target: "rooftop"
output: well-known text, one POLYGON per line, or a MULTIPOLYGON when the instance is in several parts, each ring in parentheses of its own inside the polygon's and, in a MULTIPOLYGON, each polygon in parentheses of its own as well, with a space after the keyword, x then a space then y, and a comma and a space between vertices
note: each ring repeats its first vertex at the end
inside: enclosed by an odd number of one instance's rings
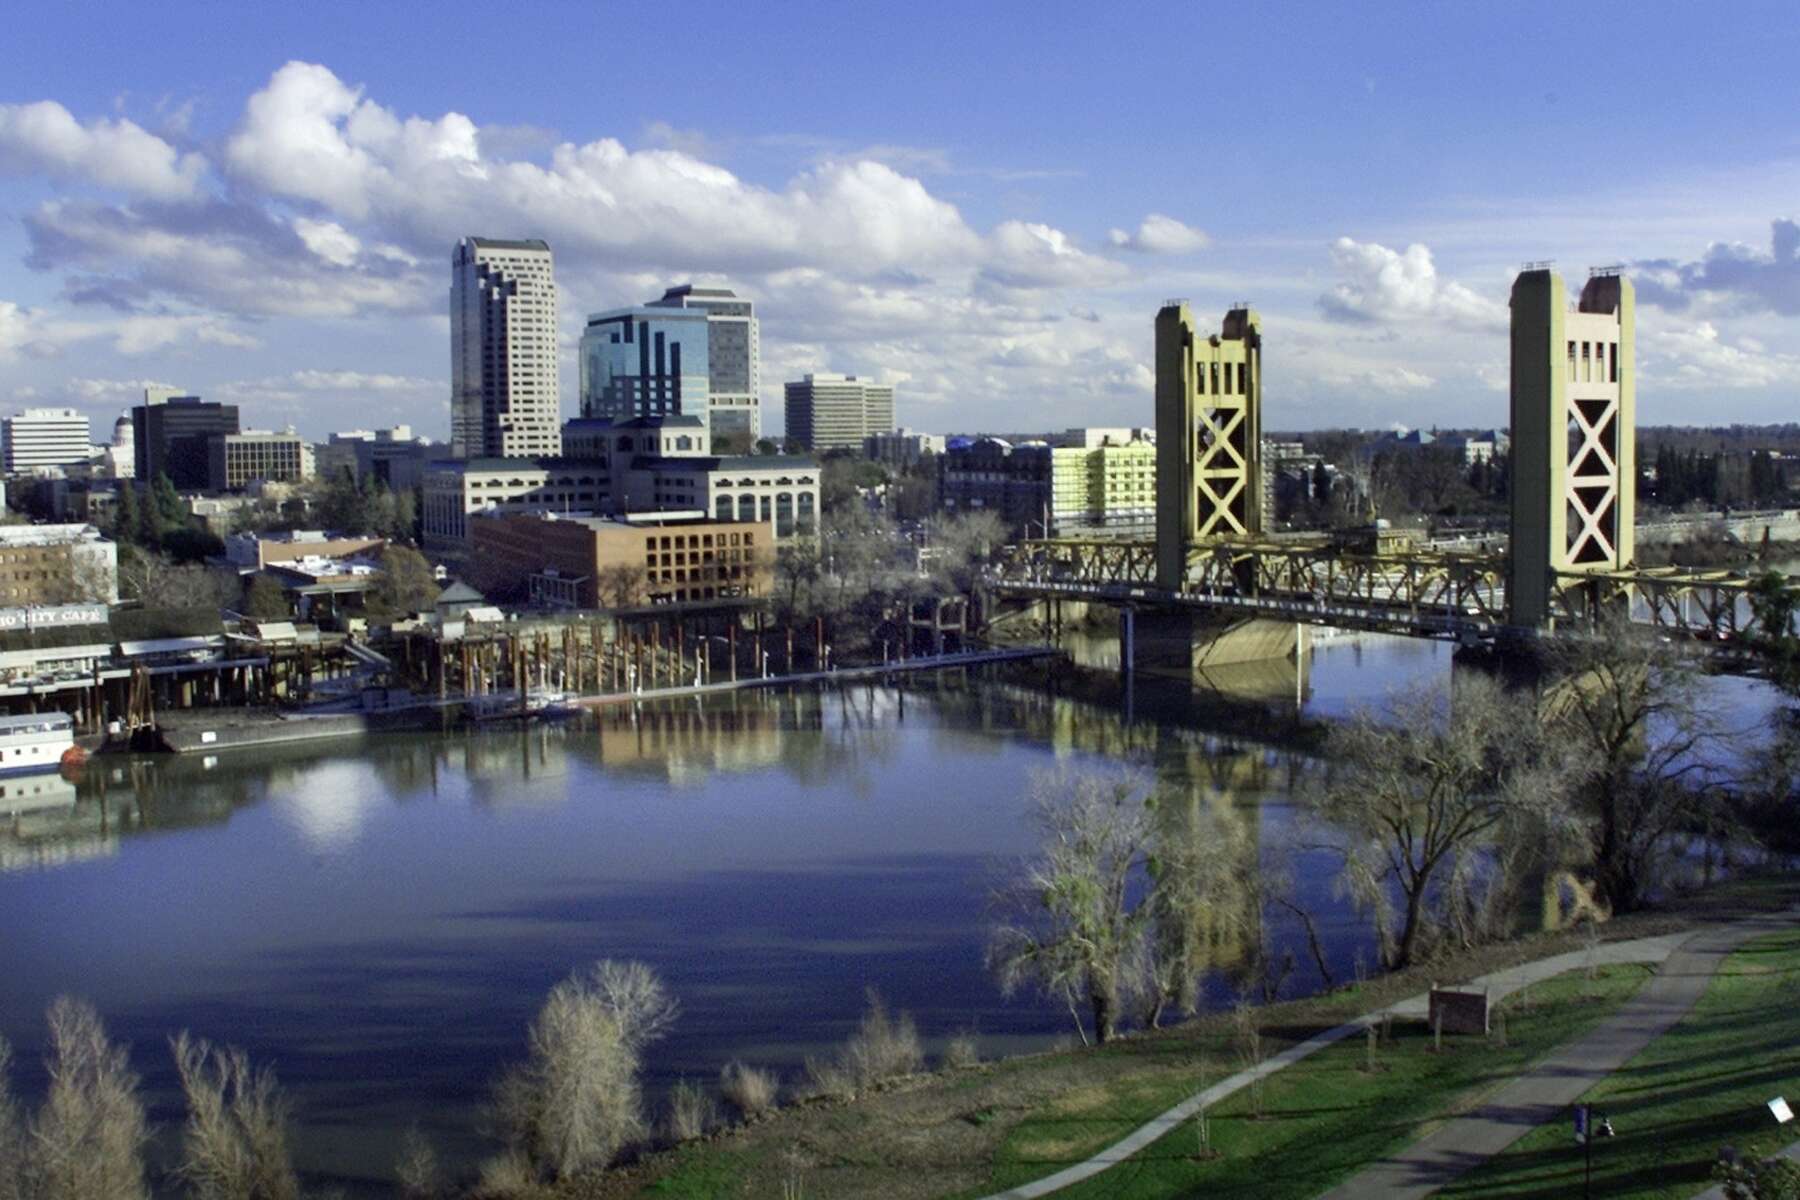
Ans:
POLYGON ((518 240, 498 239, 471 236, 466 239, 473 248, 521 251, 535 251, 548 253, 550 249, 546 241, 539 239, 518 240))

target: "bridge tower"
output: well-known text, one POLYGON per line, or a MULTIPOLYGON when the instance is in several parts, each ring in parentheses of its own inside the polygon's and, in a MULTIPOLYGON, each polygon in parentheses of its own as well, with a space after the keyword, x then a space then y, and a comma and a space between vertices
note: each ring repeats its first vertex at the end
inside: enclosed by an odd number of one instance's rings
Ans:
POLYGON ((1594 269, 1571 311, 1562 278, 1546 264, 1528 266, 1516 279, 1511 292, 1511 452, 1512 498, 1510 568, 1507 583, 1509 624, 1535 628, 1548 622, 1555 574, 1623 569, 1633 561, 1636 486, 1635 419, 1634 291, 1630 281, 1614 268, 1594 269))
POLYGON ((1213 538, 1258 536, 1262 533, 1261 392, 1262 387, 1260 318, 1247 304, 1229 310, 1219 333, 1202 337, 1186 302, 1170 301, 1159 312, 1155 322, 1157 463, 1157 583, 1172 590, 1181 587, 1191 546, 1213 538))

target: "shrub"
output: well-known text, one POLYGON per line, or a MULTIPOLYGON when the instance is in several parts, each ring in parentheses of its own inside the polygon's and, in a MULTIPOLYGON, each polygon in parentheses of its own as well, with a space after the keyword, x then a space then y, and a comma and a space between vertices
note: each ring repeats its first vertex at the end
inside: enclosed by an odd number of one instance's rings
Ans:
POLYGON ((752 1117, 766 1111, 774 1106, 778 1090, 778 1082, 773 1072, 755 1068, 734 1060, 721 1070, 720 1087, 721 1094, 746 1117, 752 1117))
POLYGON ((896 1018, 890 1018, 878 994, 871 988, 867 994, 869 1006, 856 1031, 830 1060, 807 1059, 807 1070, 816 1091, 826 1095, 840 1096, 864 1092, 885 1081, 918 1072, 923 1067, 924 1055, 915 1025, 908 1014, 902 1013, 896 1018))
POLYGON ((148 1135, 143 1104, 137 1094, 138 1076, 130 1070, 126 1049, 110 1042, 96 1010, 85 1002, 62 996, 53 1002, 48 1012, 50 1039, 48 1095, 30 1129, 31 1152, 27 1175, 37 1186, 31 1194, 39 1200, 146 1200, 142 1153, 148 1135))
POLYGON ((403 1200, 435 1200, 442 1186, 441 1172, 435 1151, 416 1125, 409 1129, 402 1142, 401 1151, 396 1167, 396 1181, 403 1200))
POLYGON ((976 1065, 981 1061, 977 1039, 972 1032, 965 1031, 952 1036, 946 1044, 942 1059, 942 1066, 946 1069, 961 1069, 976 1065))
POLYGON ((218 1048, 183 1031, 170 1041, 188 1110, 178 1174, 192 1185, 196 1200, 298 1200, 299 1188, 287 1144, 288 1108, 269 1069, 253 1070, 244 1051, 232 1047, 218 1048))
POLYGON ((702 1087, 683 1078, 671 1089, 667 1102, 666 1132, 671 1141, 678 1142, 690 1141, 705 1136, 717 1122, 717 1112, 715 1103, 702 1087))
POLYGON ((554 987, 530 1029, 531 1054, 528 1062, 508 1073, 499 1086, 495 1105, 512 1147, 532 1165, 562 1177, 608 1166, 623 1148, 645 1134, 638 1072, 642 1047, 665 1032, 679 1010, 651 969, 641 964, 605 960, 554 987))
POLYGON ((521 1153, 510 1151, 502 1155, 485 1160, 481 1166, 473 1194, 483 1200, 517 1200, 537 1193, 537 1171, 521 1153))

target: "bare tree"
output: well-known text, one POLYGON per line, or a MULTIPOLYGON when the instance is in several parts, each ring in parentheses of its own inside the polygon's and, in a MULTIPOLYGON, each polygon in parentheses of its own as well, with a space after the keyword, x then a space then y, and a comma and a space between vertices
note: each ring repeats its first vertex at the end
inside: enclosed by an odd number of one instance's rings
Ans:
MULTIPOLYGON (((1553 818, 1560 785, 1530 698, 1509 694, 1496 682, 1474 675, 1458 680, 1453 697, 1442 690, 1393 699, 1379 715, 1364 710, 1331 734, 1329 754, 1334 773, 1327 787, 1307 797, 1316 813, 1344 833, 1342 883, 1356 903, 1374 916, 1386 966, 1394 970, 1415 962, 1426 939, 1454 925, 1457 913, 1478 903, 1485 878, 1476 863, 1495 845, 1513 838, 1530 838, 1553 818)), ((1489 855, 1487 872, 1497 868, 1489 855)))
POLYGON ((125 1048, 109 1041, 98 1013, 86 1002, 62 996, 53 1002, 47 1015, 50 1037, 48 1097, 31 1125, 32 1161, 28 1176, 36 1190, 28 1192, 36 1200, 148 1200, 142 1153, 147 1137, 145 1110, 137 1091, 139 1078, 130 1068, 125 1048))
POLYGON ((932 568, 935 581, 942 590, 965 595, 972 593, 985 568, 1006 541, 1005 523, 994 512, 975 510, 953 517, 935 519, 930 524, 929 533, 930 543, 935 551, 932 568))
POLYGON ((1581 638, 1564 639, 1551 653, 1552 682, 1543 703, 1558 735, 1570 743, 1579 769, 1575 793, 1587 828, 1587 851, 1600 897, 1615 914, 1638 908, 1682 833, 1722 833, 1730 823, 1723 790, 1709 774, 1723 733, 1704 705, 1694 664, 1676 647, 1645 638, 1617 624, 1581 638))
POLYGON ((602 606, 614 609, 631 607, 643 603, 648 577, 646 566, 638 563, 617 563, 600 568, 596 575, 596 589, 602 606))
POLYGON ((643 1046, 666 1032, 679 1008, 650 968, 640 963, 605 960, 555 986, 530 1028, 531 1058, 502 1081, 497 1099, 499 1114, 515 1151, 560 1178, 609 1165, 622 1148, 646 1133, 638 1074, 643 1046))
POLYGON ((165 556, 133 548, 119 556, 119 586, 122 597, 137 600, 143 607, 153 609, 174 609, 189 608, 215 611, 240 602, 239 587, 235 577, 195 563, 177 564, 165 556))
POLYGON ((1169 1008, 1191 1015, 1198 1008, 1201 976, 1219 962, 1224 945, 1247 945, 1260 939, 1263 892, 1256 845, 1235 822, 1204 805, 1202 791, 1194 789, 1181 796, 1165 794, 1155 809, 1147 870, 1152 884, 1145 898, 1149 918, 1145 937, 1139 941, 1135 992, 1142 1002, 1144 1025, 1155 1027, 1169 1008))
POLYGON ((178 1173, 192 1185, 194 1200, 298 1200, 300 1189, 291 1160, 287 1136, 288 1106, 270 1069, 253 1070, 244 1051, 231 1047, 216 1047, 183 1031, 170 1041, 188 1112, 178 1173))
POLYGON ((1127 774, 1069 770, 1039 773, 1032 778, 1033 820, 1040 833, 1039 849, 1014 882, 995 895, 1002 917, 992 932, 987 959, 1007 994, 1028 982, 1067 1002, 1084 1041, 1087 1037, 1077 1006, 1078 1000, 1087 1006, 1099 1042, 1113 1037, 1130 981, 1126 970, 1137 954, 1151 908, 1133 900, 1133 883, 1143 877, 1151 842, 1154 801, 1140 778, 1127 774))

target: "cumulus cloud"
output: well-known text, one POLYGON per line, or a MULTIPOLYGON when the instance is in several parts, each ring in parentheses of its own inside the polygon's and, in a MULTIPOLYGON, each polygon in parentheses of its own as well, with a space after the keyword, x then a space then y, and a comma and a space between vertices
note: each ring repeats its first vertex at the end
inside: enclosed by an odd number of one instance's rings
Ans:
POLYGON ((70 319, 38 309, 28 309, 8 301, 0 301, 0 361, 12 360, 22 354, 34 358, 57 358, 75 344, 104 341, 120 354, 133 356, 183 345, 202 345, 249 349, 261 344, 217 315, 200 313, 147 313, 97 320, 70 319))
POLYGON ((65 389, 77 401, 90 404, 103 401, 140 400, 146 389, 155 388, 181 390, 180 385, 152 379, 114 379, 73 377, 66 380, 65 389))
POLYGON ((1800 224, 1792 219, 1773 220, 1768 251, 1738 243, 1713 242, 1699 260, 1651 259, 1631 264, 1639 299, 1672 311, 1683 311, 1699 300, 1718 298, 1740 310, 1764 310, 1785 316, 1800 316, 1800 224))
POLYGON ((178 152, 175 147, 128 120, 97 119, 84 125, 60 104, 49 100, 20 105, 0 105, 0 172, 19 174, 41 173, 58 179, 88 182, 162 200, 186 199, 197 194, 207 164, 199 154, 178 152))
POLYGON ((1118 263, 1082 250, 1065 233, 1048 225, 1015 221, 1006 221, 996 228, 990 239, 991 252, 982 273, 986 279, 1008 288, 1075 287, 1101 286, 1122 280, 1128 273, 1118 263))
POLYGON ((1465 286, 1439 277, 1429 248, 1416 242, 1400 252, 1374 242, 1363 243, 1341 236, 1331 247, 1332 262, 1344 280, 1319 297, 1318 304, 1327 317, 1338 320, 1381 323, 1425 318, 1482 330, 1504 329, 1507 325, 1507 309, 1500 301, 1481 296, 1465 286))
POLYGON ((1109 240, 1114 247, 1149 254, 1181 255, 1193 253, 1208 246, 1211 240, 1205 233, 1174 218, 1158 213, 1151 213, 1144 218, 1135 232, 1114 228, 1109 233, 1109 240))

